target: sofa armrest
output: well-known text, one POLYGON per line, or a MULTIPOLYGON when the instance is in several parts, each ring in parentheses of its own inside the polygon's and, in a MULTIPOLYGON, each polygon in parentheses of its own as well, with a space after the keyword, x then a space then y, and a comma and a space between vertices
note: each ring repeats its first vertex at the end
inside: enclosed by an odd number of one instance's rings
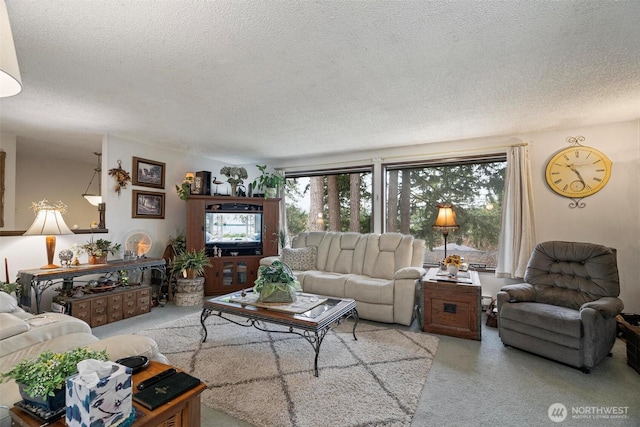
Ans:
POLYGON ((519 284, 515 284, 503 286, 501 289, 501 292, 506 292, 509 296, 509 302, 522 302, 535 301, 536 294, 535 289, 531 284, 525 283, 521 283, 519 284))
POLYGON ((601 314, 603 318, 610 319, 616 316, 621 313, 624 308, 624 304, 619 298, 613 297, 603 297, 597 300, 585 303, 580 307, 580 313, 585 309, 589 308, 593 309, 597 311, 601 314))
POLYGON ((426 274, 426 270, 420 267, 405 267, 395 272, 394 277, 395 280, 404 279, 420 279, 426 274))

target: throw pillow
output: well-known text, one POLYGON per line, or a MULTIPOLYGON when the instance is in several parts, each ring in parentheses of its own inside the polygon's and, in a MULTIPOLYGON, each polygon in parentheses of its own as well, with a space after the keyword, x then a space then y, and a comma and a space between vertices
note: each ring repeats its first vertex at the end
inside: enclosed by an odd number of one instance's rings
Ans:
POLYGON ((282 257, 282 261, 286 264, 293 270, 302 271, 315 269, 317 250, 317 246, 307 246, 309 247, 295 248, 283 248, 282 257))

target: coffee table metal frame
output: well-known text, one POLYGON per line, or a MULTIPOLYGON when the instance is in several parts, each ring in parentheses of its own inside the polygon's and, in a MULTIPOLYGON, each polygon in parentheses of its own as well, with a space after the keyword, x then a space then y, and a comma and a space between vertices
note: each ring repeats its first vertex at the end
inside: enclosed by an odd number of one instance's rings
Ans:
POLYGON ((354 318, 354 324, 352 332, 355 341, 357 338, 355 332, 359 319, 355 301, 352 299, 318 296, 320 298, 329 298, 317 307, 324 307, 325 311, 312 318, 308 313, 316 309, 300 314, 293 314, 230 301, 229 298, 240 295, 240 291, 225 295, 209 299, 204 301, 201 316, 202 333, 203 337, 202 342, 206 341, 208 335, 205 320, 212 314, 235 324, 245 327, 254 327, 259 330, 266 332, 295 334, 300 336, 310 343, 315 352, 314 367, 315 376, 318 377, 318 358, 322 342, 327 332, 332 329, 332 325, 337 325, 349 318, 354 318), (224 313, 246 318, 246 322, 242 323, 224 316, 224 313), (285 326, 289 330, 277 330, 268 328, 267 323, 285 326))

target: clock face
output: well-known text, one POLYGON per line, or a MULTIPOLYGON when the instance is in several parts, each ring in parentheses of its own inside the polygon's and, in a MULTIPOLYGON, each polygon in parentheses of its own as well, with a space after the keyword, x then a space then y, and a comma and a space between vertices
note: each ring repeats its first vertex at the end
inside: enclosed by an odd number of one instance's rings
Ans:
POLYGON ((560 195, 571 198, 583 198, 594 194, 602 189, 607 183, 611 174, 612 162, 602 152, 590 147, 577 145, 559 151, 549 161, 546 168, 546 180, 551 189, 560 195))

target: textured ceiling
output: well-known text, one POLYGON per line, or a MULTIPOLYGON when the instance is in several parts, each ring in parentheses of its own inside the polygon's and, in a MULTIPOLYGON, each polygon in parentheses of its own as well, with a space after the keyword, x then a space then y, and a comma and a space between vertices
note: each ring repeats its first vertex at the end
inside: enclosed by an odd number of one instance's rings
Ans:
POLYGON ((640 118, 640 1, 489 2, 485 1, 166 1, 61 0, 37 1, 7 0, 24 88, 22 94, 0 100, 1 130, 17 134, 24 143, 91 147, 87 155, 89 162, 104 133, 164 146, 184 148, 232 163, 247 163, 431 142, 562 128, 640 118))

